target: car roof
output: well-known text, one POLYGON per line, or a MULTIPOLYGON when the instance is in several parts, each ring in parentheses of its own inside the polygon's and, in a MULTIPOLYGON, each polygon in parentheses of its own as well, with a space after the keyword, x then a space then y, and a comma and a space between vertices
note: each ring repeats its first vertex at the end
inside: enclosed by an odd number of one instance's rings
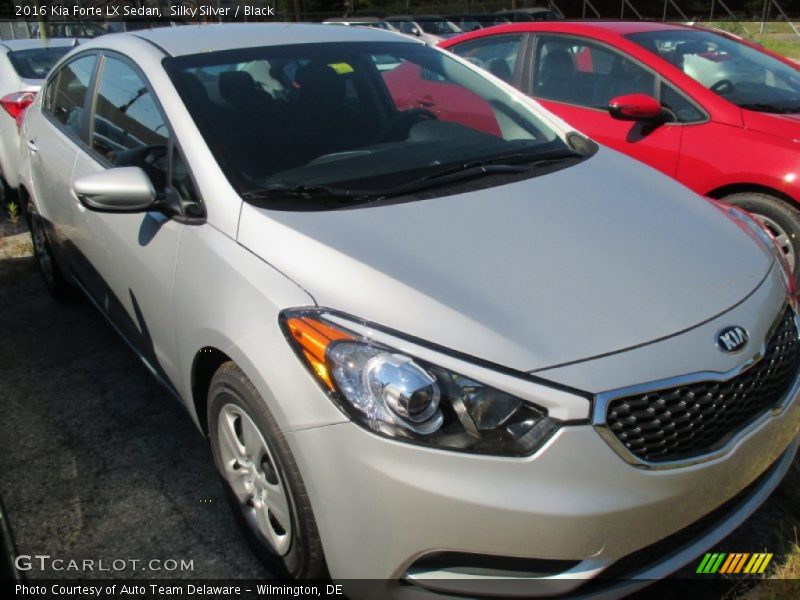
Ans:
POLYGON ((381 19, 373 16, 364 16, 360 17, 352 16, 353 17, 331 18, 327 19, 323 22, 331 23, 338 22, 346 22, 350 23, 361 22, 381 22, 381 19))
POLYGON ((499 14, 471 13, 462 13, 458 14, 449 14, 444 16, 449 19, 458 18, 468 18, 477 21, 486 21, 495 20, 499 18, 503 18, 503 15, 499 14))
POLYGON ((473 38, 506 33, 525 32, 544 32, 574 34, 580 34, 608 39, 625 36, 629 34, 656 31, 683 30, 697 30, 697 28, 683 25, 635 21, 598 21, 590 20, 583 21, 558 20, 554 21, 522 22, 499 25, 491 28, 465 34, 445 41, 441 45, 445 47, 473 38))
POLYGON ((565 29, 588 32, 593 31, 617 34, 622 36, 632 33, 669 30, 692 29, 688 26, 655 22, 627 20, 583 20, 579 21, 559 20, 555 21, 526 22, 514 24, 522 28, 565 29))
POLYGON ((53 47, 72 46, 75 42, 75 38, 48 38, 44 39, 36 38, 24 39, 6 40, 0 41, 0 45, 11 51, 53 47))
POLYGON ((151 42, 172 56, 188 55, 211 51, 231 50, 243 48, 311 43, 342 42, 382 42, 419 43, 413 39, 376 28, 332 27, 320 23, 308 24, 282 23, 223 23, 191 25, 175 28, 163 28, 116 34, 102 37, 134 36, 151 42))

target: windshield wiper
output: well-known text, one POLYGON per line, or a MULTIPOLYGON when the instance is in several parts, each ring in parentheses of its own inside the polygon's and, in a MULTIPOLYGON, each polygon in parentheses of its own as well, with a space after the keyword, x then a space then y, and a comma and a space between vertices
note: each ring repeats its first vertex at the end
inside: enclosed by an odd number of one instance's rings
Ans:
POLYGON ((497 155, 484 159, 478 159, 466 162, 452 167, 452 170, 457 170, 479 166, 494 165, 499 164, 514 165, 526 163, 535 165, 572 158, 580 158, 586 156, 578 151, 567 149, 559 149, 548 152, 532 152, 518 151, 510 153, 497 155))
POLYGON ((487 175, 524 173, 534 167, 557 161, 573 158, 581 158, 585 155, 576 151, 568 150, 560 150, 552 152, 542 153, 519 152, 495 156, 485 159, 469 161, 445 168, 420 178, 395 187, 374 192, 368 195, 375 195, 379 199, 411 193, 432 187, 487 175))
POLYGON ((450 166, 394 187, 370 190, 357 190, 324 186, 309 186, 298 184, 274 184, 244 192, 241 197, 248 200, 285 199, 299 198, 323 202, 328 201, 337 205, 379 200, 390 197, 403 195, 428 188, 488 175, 505 174, 519 174, 541 165, 571 158, 581 158, 586 155, 572 150, 562 149, 550 152, 517 152, 469 161, 450 166))
POLYGON ((747 103, 739 105, 742 108, 755 111, 779 114, 792 114, 800 112, 800 105, 789 107, 782 107, 777 105, 766 103, 747 103))
POLYGON ((255 189, 242 193, 242 197, 249 200, 270 199, 274 198, 281 199, 297 198, 319 200, 335 200, 339 201, 346 200, 351 201, 356 200, 365 195, 348 189, 339 189, 323 186, 309 186, 297 184, 274 184, 265 187, 255 189))
POLYGON ((330 195, 336 195, 336 192, 330 188, 319 186, 277 184, 261 188, 250 190, 242 194, 242 197, 248 199, 277 196, 286 197, 330 195))

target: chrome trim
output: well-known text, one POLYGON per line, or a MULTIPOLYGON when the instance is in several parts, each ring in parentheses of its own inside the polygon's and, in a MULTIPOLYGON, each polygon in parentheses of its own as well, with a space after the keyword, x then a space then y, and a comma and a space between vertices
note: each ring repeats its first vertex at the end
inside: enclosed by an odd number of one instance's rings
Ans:
MULTIPOLYGON (((663 470, 686 467, 714 460, 728 453, 745 437, 760 427, 770 419, 779 417, 786 412, 800 392, 800 373, 796 378, 784 398, 730 438, 724 445, 713 451, 683 460, 656 462, 644 460, 632 453, 611 431, 606 421, 608 406, 611 401, 624 397, 645 394, 650 392, 702 382, 725 382, 740 375, 754 366, 764 358, 767 345, 781 323, 785 312, 790 305, 786 303, 781 306, 778 316, 769 329, 758 351, 744 363, 726 372, 698 372, 598 393, 593 404, 592 425, 598 433, 623 460, 635 467, 650 470, 663 470)), ((796 338, 800 341, 800 317, 793 308, 796 338)))

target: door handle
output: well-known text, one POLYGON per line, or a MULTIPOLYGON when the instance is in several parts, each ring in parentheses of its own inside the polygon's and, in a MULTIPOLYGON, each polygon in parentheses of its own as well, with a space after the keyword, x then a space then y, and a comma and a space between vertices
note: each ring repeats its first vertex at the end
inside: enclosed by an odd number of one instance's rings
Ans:
POLYGON ((417 103, 422 106, 427 107, 432 107, 436 105, 436 101, 430 96, 426 96, 424 97, 416 100, 417 103))
POLYGON ((27 139, 26 142, 27 146, 31 152, 35 152, 34 153, 38 151, 38 147, 34 140, 32 139, 27 139))

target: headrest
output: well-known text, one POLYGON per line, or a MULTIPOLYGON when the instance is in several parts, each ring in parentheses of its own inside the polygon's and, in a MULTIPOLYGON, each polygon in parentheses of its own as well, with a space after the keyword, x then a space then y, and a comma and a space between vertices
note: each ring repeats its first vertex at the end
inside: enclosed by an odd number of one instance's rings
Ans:
POLYGON ((570 74, 574 72, 574 64, 572 58, 566 50, 559 49, 549 52, 544 58, 542 71, 547 70, 548 74, 552 75, 565 74, 570 74))
POLYGON ((263 99, 264 95, 259 93, 254 79, 251 74, 245 71, 226 71, 221 73, 220 72, 218 85, 220 95, 227 103, 240 108, 251 106, 263 99))
POLYGON ((321 102, 342 99, 345 93, 344 80, 333 68, 326 64, 317 62, 311 62, 297 70, 295 81, 302 97, 314 97, 321 102))

